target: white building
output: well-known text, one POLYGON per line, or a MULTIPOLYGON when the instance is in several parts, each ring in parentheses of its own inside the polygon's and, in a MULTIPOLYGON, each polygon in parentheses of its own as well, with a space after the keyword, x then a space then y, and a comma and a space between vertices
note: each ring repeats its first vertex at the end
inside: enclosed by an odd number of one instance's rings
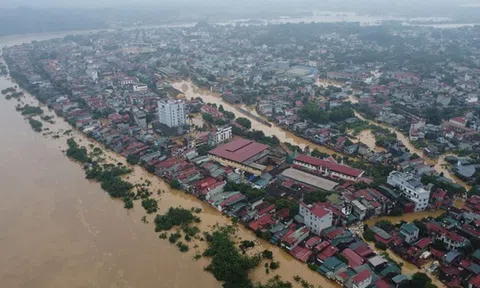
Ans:
POLYGON ((309 229, 309 230, 318 235, 320 235, 321 231, 327 228, 332 226, 333 216, 332 212, 324 208, 319 204, 313 205, 307 205, 304 203, 300 203, 299 213, 304 219, 304 223, 309 229))
POLYGON ((144 84, 136 84, 138 85, 133 85, 133 91, 136 92, 146 91, 148 90, 148 86, 144 84))
POLYGON ((88 69, 87 68, 86 73, 92 80, 96 82, 98 79, 98 72, 96 70, 92 69, 88 69))
POLYGON ((209 145, 216 145, 229 141, 232 137, 233 135, 231 126, 221 126, 216 128, 216 130, 211 132, 209 136, 209 145))
POLYGON ((180 127, 186 123, 185 110, 185 105, 183 101, 179 100, 168 100, 164 101, 158 101, 158 108, 159 122, 171 128, 174 127, 180 127))
POLYGON ((415 211, 420 211, 425 210, 429 202, 430 192, 424 188, 422 183, 412 175, 407 173, 403 173, 398 171, 392 171, 389 175, 387 181, 388 184, 399 189, 406 197, 415 203, 415 211))

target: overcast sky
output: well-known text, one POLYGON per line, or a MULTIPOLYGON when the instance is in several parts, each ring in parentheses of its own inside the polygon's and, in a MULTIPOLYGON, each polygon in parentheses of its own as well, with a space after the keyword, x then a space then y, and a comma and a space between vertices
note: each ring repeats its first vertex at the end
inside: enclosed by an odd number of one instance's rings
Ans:
POLYGON ((330 4, 335 3, 340 3, 344 4, 347 2, 358 4, 370 3, 372 4, 381 2, 383 4, 390 3, 394 6, 401 3, 411 2, 412 4, 427 3, 433 4, 446 3, 450 3, 455 4, 469 2, 469 3, 480 4, 480 0, 319 0, 315 1, 311 0, 0 0, 0 8, 11 8, 20 6, 29 7, 50 7, 87 8, 110 7, 154 6, 159 7, 166 5, 168 6, 173 3, 177 5, 194 3, 201 4, 225 6, 225 4, 229 2, 237 5, 241 5, 246 2, 262 4, 274 4, 279 2, 288 3, 291 5, 299 4, 299 2, 304 2, 317 3, 321 4, 326 2, 330 4))

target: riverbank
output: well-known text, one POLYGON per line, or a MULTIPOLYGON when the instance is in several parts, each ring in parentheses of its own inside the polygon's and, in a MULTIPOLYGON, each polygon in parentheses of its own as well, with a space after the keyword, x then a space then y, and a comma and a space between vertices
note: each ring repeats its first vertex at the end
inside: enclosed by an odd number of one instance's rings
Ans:
MULTIPOLYGON (((153 198, 157 200, 160 213, 169 209, 167 208, 181 206, 187 209, 201 207, 203 211, 200 215, 201 221, 199 228, 203 231, 210 231, 213 226, 231 224, 230 220, 223 216, 209 205, 196 199, 196 198, 181 191, 173 190, 162 180, 155 176, 150 174, 139 166, 131 166, 133 172, 124 177, 131 183, 142 183, 147 179, 151 184, 150 189, 153 191, 166 191, 160 195, 154 195, 153 198)), ((283 250, 264 241, 259 241, 252 232, 242 227, 240 227, 236 235, 238 241, 245 240, 256 241, 258 244, 256 249, 263 250, 267 249, 273 251, 274 255, 274 260, 280 262, 280 268, 267 275, 262 267, 258 267, 252 274, 253 281, 265 282, 276 274, 281 275, 282 279, 292 282, 293 277, 298 275, 310 283, 320 283, 324 287, 335 287, 336 285, 296 260, 283 250)), ((81 145, 88 147, 89 151, 95 147, 100 147, 104 152, 107 159, 110 163, 121 163, 128 165, 125 158, 107 149, 74 129, 70 135, 63 135, 64 132, 73 128, 60 117, 54 116, 53 120, 54 124, 44 123, 44 128, 48 128, 48 135, 42 137, 47 138, 51 148, 56 147, 56 149, 63 151, 67 149, 66 139, 72 137, 81 145)), ((144 226, 149 226, 153 233, 153 215, 147 215, 136 201, 134 209, 136 217, 134 223, 142 223, 141 219, 146 216, 145 220, 151 225, 141 225, 144 226), (143 212, 142 218, 137 216, 143 212)), ((184 255, 189 255, 189 262, 196 253, 201 251, 204 246, 201 242, 189 245, 198 245, 198 249, 191 249, 188 253, 184 254, 177 252, 180 259, 186 260, 184 255)), ((38 101, 32 96, 26 93, 21 102, 34 106, 39 105, 38 101)), ((157 239, 170 247, 169 250, 178 251, 175 246, 169 244, 157 239)), ((206 260, 201 260, 197 266, 201 268, 206 266, 206 260)), ((110 200, 120 207, 123 206, 120 201, 114 200, 110 200)), ((12 110, 14 109, 15 101, 10 100, 12 110)), ((94 185, 98 187, 98 184, 90 183, 94 185)), ((189 287, 188 286, 177 286, 179 287, 189 287)), ((216 287, 208 285, 206 287, 216 287)), ((129 211, 125 213, 133 213, 129 211)))

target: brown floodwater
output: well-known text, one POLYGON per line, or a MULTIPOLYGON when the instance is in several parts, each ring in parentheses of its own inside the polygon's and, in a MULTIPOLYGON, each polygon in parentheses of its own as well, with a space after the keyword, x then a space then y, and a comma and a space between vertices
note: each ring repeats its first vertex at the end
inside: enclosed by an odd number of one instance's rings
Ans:
MULTIPOLYGON (((219 283, 209 274, 203 271, 203 266, 192 261, 192 255, 179 253, 175 246, 157 238, 152 225, 143 224, 140 220, 145 213, 139 205, 132 211, 125 210, 121 201, 112 200, 97 184, 86 180, 80 166, 63 156, 60 147, 64 148, 66 138, 57 140, 47 139, 39 133, 33 132, 25 119, 14 110, 15 100, 6 101, 2 95, 0 102, 0 124, 2 135, 0 154, 0 179, 2 186, 0 197, 0 228, 3 232, 0 238, 0 246, 4 247, 0 261, 0 287, 191 287, 198 285, 205 287, 220 287, 219 283)), ((1 78, 0 87, 4 89, 11 86, 11 82, 1 78)), ((47 127, 68 125, 56 118, 57 123, 47 127)), ((194 200, 186 200, 193 205, 194 200)), ((169 201, 165 205, 174 204, 169 201)))
POLYGON ((406 136, 398 130, 390 126, 374 121, 365 118, 357 112, 355 110, 355 115, 359 118, 366 121, 370 124, 379 126, 383 128, 388 129, 392 132, 396 134, 398 140, 402 142, 405 147, 408 148, 411 153, 415 153, 423 158, 426 164, 434 166, 435 170, 439 173, 443 173, 445 177, 450 179, 454 181, 454 182, 463 186, 468 190, 472 187, 457 177, 448 169, 448 165, 444 159, 447 156, 453 154, 448 154, 440 155, 438 159, 433 159, 428 157, 424 155, 422 150, 417 148, 413 146, 408 137, 406 136))
MULTIPOLYGON (((340 153, 326 147, 314 143, 298 136, 272 123, 271 127, 268 126, 259 122, 253 118, 240 112, 235 108, 242 107, 242 105, 233 105, 221 99, 220 95, 212 92, 206 89, 201 89, 197 87, 190 81, 180 81, 178 82, 172 83, 172 86, 179 90, 189 99, 200 97, 205 103, 214 103, 218 106, 223 105, 224 109, 235 114, 236 117, 241 117, 248 118, 252 124, 252 129, 263 131, 266 136, 275 136, 282 142, 287 142, 300 147, 303 149, 308 146, 311 149, 317 149, 322 152, 332 154, 340 154, 340 153)), ((249 108, 243 106, 243 108, 250 111, 253 115, 259 115, 251 107, 249 108)))
MULTIPOLYGON (((180 253, 176 247, 158 238, 154 232, 153 215, 147 215, 137 200, 134 210, 126 211, 121 201, 112 199, 101 189, 99 184, 85 179, 81 166, 65 157, 62 152, 66 147, 66 139, 71 136, 80 144, 91 150, 95 147, 103 147, 75 131, 68 137, 62 132, 72 129, 62 118, 54 117, 55 124, 44 123, 44 128, 48 128, 53 134, 45 135, 33 132, 28 123, 14 108, 18 102, 13 99, 9 101, 0 96, 0 114, 3 119, 0 124, 2 130, 0 176, 4 188, 0 194, 0 228, 4 232, 0 238, 0 245, 5 248, 0 261, 0 287, 220 287, 221 283, 203 269, 208 263, 207 259, 193 260, 194 254, 203 252, 206 243, 198 241, 189 244, 191 250, 187 253, 180 253), (59 135, 60 139, 53 139, 52 135, 59 135), (144 215, 148 223, 140 221, 144 215)), ((143 168, 136 166, 131 174, 124 178, 133 183, 151 182, 151 190, 162 192, 157 197, 161 214, 171 207, 181 206, 185 208, 199 207, 203 209, 199 226, 202 231, 209 231, 216 224, 231 224, 230 220, 208 205, 180 191, 172 191, 162 180, 147 173, 143 168)), ((315 286, 334 287, 338 286, 294 259, 283 250, 264 241, 258 241, 252 232, 240 227, 235 237, 238 242, 242 239, 257 241, 256 251, 273 250, 275 260, 280 262, 280 269, 267 275, 262 265, 252 272, 252 280, 263 282, 277 274, 291 282, 296 274, 315 286)), ((111 163, 126 162, 124 158, 112 152, 104 150, 104 158, 111 163)), ((16 85, 5 78, 0 78, 0 90, 16 85)), ((37 101, 28 94, 20 102, 38 106, 37 101)))

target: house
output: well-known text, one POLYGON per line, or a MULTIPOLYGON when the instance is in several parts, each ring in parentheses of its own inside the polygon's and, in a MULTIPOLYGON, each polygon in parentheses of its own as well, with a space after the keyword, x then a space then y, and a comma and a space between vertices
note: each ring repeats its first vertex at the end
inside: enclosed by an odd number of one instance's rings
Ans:
POLYGON ((387 179, 387 183, 392 186, 398 188, 403 194, 407 198, 415 203, 415 211, 420 211, 424 210, 428 206, 430 195, 430 191, 426 190, 423 186, 419 179, 413 175, 408 173, 404 173, 397 171, 392 171, 389 175, 387 179))
POLYGON ((382 256, 381 256, 378 255, 368 259, 368 261, 370 265, 375 271, 379 271, 383 270, 384 266, 385 268, 389 262, 382 256))
POLYGON ((372 283, 372 279, 373 275, 371 271, 367 270, 364 270, 359 273, 351 278, 352 288, 365 288, 367 287, 372 283))
POLYGON ((451 250, 461 248, 470 245, 470 241, 467 239, 459 235, 454 232, 450 231, 447 230, 446 232, 436 237, 440 240, 446 245, 447 249, 451 250))
POLYGON ((314 233, 318 235, 325 229, 332 226, 333 216, 332 212, 326 209, 318 203, 314 205, 308 205, 302 202, 301 201, 299 210, 299 214, 303 217, 305 225, 314 233))
POLYGON ((386 245, 390 244, 393 240, 393 237, 388 233, 382 229, 376 226, 372 226, 370 229, 374 232, 374 236, 375 242, 380 242, 385 244, 386 245))
POLYGON ((350 248, 346 248, 340 253, 347 259, 349 267, 354 268, 355 268, 364 264, 364 259, 352 250, 350 248))
POLYGON ((403 224, 400 228, 400 236, 406 243, 411 244, 417 240, 418 239, 419 229, 415 224, 411 223, 405 223, 407 224, 403 224))
POLYGON ((336 257, 329 257, 329 258, 325 260, 322 264, 316 271, 323 275, 328 277, 329 275, 342 268, 342 267, 346 267, 346 264, 341 261, 336 257))
POLYGON ((304 240, 309 236, 309 232, 308 228, 304 226, 305 227, 301 227, 296 230, 291 229, 282 237, 281 242, 281 246, 286 248, 287 250, 291 250, 295 248, 298 244, 304 240))
POLYGON ((463 117, 456 117, 449 120, 449 122, 454 124, 457 125, 464 127, 466 126, 467 122, 466 117, 462 116, 463 117))

